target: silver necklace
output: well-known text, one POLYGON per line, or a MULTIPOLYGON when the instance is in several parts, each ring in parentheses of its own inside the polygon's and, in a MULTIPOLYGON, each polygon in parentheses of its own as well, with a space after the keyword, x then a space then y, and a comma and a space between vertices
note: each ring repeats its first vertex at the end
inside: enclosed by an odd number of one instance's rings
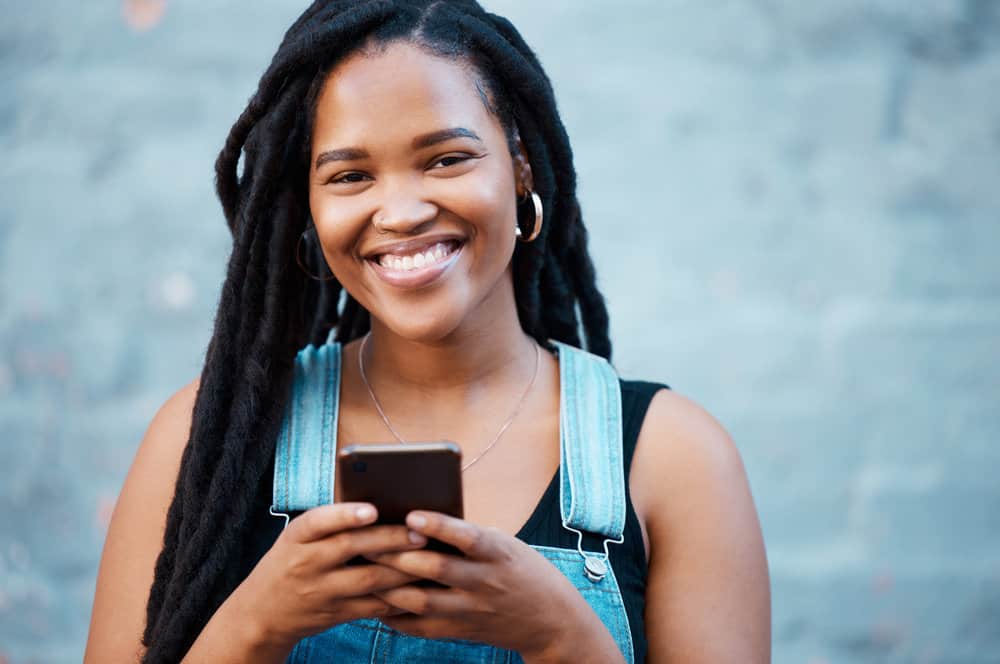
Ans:
MULTIPOLYGON (((534 372, 531 380, 510 417, 506 421, 488 445, 475 457, 461 467, 462 473, 482 458, 498 442, 500 438, 513 422, 519 412, 532 388, 537 376, 540 360, 540 350, 536 342, 536 358, 534 372)), ((361 376, 376 409, 386 426, 399 443, 407 443, 391 424, 375 394, 367 378, 364 365, 364 359, 365 349, 371 333, 369 331, 362 340, 359 350, 358 357, 361 376)))

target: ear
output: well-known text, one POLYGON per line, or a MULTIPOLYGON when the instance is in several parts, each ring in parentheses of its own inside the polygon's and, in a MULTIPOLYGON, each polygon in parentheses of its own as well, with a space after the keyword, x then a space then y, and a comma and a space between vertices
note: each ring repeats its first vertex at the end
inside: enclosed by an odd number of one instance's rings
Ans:
POLYGON ((516 150, 512 156, 515 182, 516 195, 520 198, 525 196, 527 192, 534 189, 533 177, 530 162, 524 146, 519 134, 515 134, 516 150))

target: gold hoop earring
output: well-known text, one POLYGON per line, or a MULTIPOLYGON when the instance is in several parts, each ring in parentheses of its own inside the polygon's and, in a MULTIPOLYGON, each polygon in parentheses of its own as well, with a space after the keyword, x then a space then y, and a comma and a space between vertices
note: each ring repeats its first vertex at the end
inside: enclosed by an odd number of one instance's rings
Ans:
POLYGON ((515 235, 521 241, 526 243, 534 241, 541 232, 543 221, 543 208, 541 199, 537 192, 530 190, 525 195, 520 202, 526 202, 530 193, 534 215, 534 224, 531 233, 527 238, 523 238, 523 233, 518 222, 516 225, 515 235))
POLYGON ((300 269, 310 278, 317 281, 329 281, 335 279, 335 275, 332 274, 328 277, 318 277, 310 273, 303 264, 300 257, 300 249, 303 238, 307 232, 316 230, 314 226, 302 232, 297 242, 295 254, 296 261, 300 269))

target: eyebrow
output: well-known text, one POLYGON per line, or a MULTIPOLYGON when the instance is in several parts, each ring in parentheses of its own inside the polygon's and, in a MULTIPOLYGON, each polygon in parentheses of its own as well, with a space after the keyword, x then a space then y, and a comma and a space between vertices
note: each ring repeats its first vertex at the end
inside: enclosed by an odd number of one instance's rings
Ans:
MULTIPOLYGON (((454 127, 423 134, 413 139, 412 144, 413 149, 421 149, 456 138, 468 138, 483 143, 482 139, 472 130, 462 127, 454 127)), ((315 164, 316 169, 331 161, 345 161, 368 159, 370 155, 366 150, 354 147, 324 151, 317 156, 315 164)))
POLYGON ((416 137, 412 143, 412 148, 417 149, 424 148, 456 138, 469 138, 482 143, 482 139, 477 134, 471 130, 463 127, 455 127, 433 132, 416 137))
POLYGON ((315 164, 315 168, 318 169, 323 165, 329 162, 336 161, 347 161, 364 159, 370 156, 367 151, 357 148, 343 148, 325 151, 318 155, 315 164))

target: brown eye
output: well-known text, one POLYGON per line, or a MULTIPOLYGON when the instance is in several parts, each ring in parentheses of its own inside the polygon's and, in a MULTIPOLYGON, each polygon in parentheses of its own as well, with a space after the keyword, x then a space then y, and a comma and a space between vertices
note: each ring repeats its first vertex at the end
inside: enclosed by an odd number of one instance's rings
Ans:
POLYGON ((343 183, 355 183, 362 182, 366 176, 362 173, 354 172, 350 172, 335 176, 328 181, 328 184, 343 183))
POLYGON ((469 155, 448 155, 437 160, 434 164, 439 164, 443 167, 451 166, 471 158, 469 155))

